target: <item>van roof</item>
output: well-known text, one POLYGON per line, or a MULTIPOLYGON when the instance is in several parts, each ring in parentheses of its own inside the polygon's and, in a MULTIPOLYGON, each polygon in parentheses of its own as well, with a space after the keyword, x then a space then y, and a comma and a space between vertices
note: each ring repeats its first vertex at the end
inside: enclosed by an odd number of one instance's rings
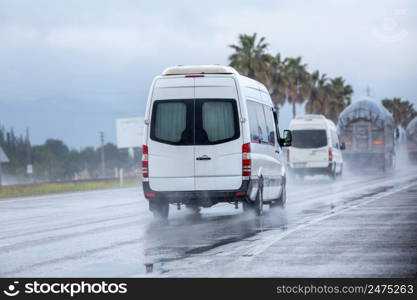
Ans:
POLYGON ((296 116, 297 121, 298 120, 302 120, 317 119, 325 119, 325 117, 323 115, 319 114, 304 114, 306 115, 302 115, 296 116))
POLYGON ((167 76, 172 75, 176 75, 197 74, 234 74, 239 75, 239 73, 233 68, 228 66, 216 65, 189 65, 183 66, 179 65, 181 66, 175 66, 166 68, 161 74, 167 76))
POLYGON ((308 114, 306 115, 298 116, 290 122, 290 129, 304 129, 311 128, 309 129, 327 128, 336 129, 335 125, 331 120, 327 119, 324 115, 314 114, 308 114))

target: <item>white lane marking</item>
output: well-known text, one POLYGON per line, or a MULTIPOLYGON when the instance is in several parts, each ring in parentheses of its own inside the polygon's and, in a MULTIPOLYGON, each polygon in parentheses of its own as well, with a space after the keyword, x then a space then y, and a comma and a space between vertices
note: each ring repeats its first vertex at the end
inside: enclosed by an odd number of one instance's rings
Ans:
MULTIPOLYGON (((298 226, 282 234, 277 237, 272 235, 260 241, 260 245, 251 245, 248 250, 243 254, 244 258, 242 258, 248 262, 252 260, 258 256, 274 244, 279 241, 283 239, 293 233, 300 230, 324 220, 338 215, 359 207, 379 199, 402 191, 407 189, 412 186, 416 186, 415 182, 394 190, 373 196, 369 199, 358 204, 340 210, 340 211, 328 214, 312 220, 304 224, 298 226)), ((272 232, 268 232, 268 234, 272 234, 272 232)))

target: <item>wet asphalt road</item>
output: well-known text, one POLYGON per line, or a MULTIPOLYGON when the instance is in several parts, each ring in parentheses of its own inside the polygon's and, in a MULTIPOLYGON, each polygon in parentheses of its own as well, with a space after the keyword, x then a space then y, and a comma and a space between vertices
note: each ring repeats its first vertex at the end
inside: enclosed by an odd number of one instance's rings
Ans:
POLYGON ((299 276, 316 277, 373 277, 416 276, 417 268, 417 166, 396 169, 394 174, 383 175, 370 171, 360 175, 345 174, 343 178, 333 182, 324 177, 309 177, 303 182, 289 182, 287 205, 284 210, 270 210, 266 208, 265 215, 260 219, 250 214, 243 214, 240 206, 237 211, 231 204, 220 204, 202 211, 199 217, 184 209, 179 211, 171 205, 171 216, 168 225, 154 222, 140 188, 133 188, 0 200, 0 277, 125 277, 129 276, 224 277, 270 276, 275 277, 299 276), (153 273, 145 273, 145 264, 153 264, 153 273))

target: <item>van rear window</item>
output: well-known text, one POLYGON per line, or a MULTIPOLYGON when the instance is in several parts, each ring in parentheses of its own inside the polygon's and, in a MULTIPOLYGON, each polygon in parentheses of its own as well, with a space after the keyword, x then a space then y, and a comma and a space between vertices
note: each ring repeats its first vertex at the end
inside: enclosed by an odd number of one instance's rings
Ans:
MULTIPOLYGON (((198 136, 201 143, 214 143, 223 141, 228 140, 234 137, 236 132, 235 123, 234 111, 232 102, 228 101, 203 101, 201 104, 201 122, 202 128, 198 136)), ((197 110, 197 116, 200 116, 199 110, 197 110)), ((198 118, 195 119, 199 122, 198 118)))
POLYGON ((292 130, 292 146, 298 148, 320 148, 326 146, 327 146, 327 135, 325 130, 292 130))
POLYGON ((158 100, 154 102, 152 114, 150 137, 154 140, 159 142, 176 145, 206 145, 224 143, 238 138, 240 134, 236 101, 231 99, 190 99, 186 100, 158 100))
POLYGON ((191 129, 193 122, 193 105, 192 100, 160 100, 154 102, 152 114, 151 133, 151 139, 169 144, 188 145, 193 143, 193 133, 191 129))

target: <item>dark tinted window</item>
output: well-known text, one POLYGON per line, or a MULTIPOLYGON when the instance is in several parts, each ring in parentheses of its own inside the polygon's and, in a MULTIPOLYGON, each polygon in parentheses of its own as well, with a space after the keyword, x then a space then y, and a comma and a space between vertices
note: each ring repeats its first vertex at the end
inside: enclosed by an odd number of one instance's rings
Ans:
POLYGON ((207 100, 197 99, 195 106, 195 130, 196 128, 195 136, 196 144, 200 145, 215 144, 221 143, 233 140, 239 137, 240 134, 237 107, 235 100, 221 99, 213 99, 207 100))
POLYGON ((236 101, 227 99, 215 99, 205 100, 201 99, 195 100, 191 99, 189 100, 158 100, 154 102, 152 113, 151 128, 150 136, 153 140, 164 143, 176 145, 201 145, 216 144, 226 142, 238 138, 240 135, 238 115, 236 101))
POLYGON ((275 123, 272 108, 269 107, 265 105, 264 106, 263 105, 266 122, 267 134, 268 143, 272 145, 275 145, 275 123))
POLYGON ((264 106, 260 103, 248 100, 247 103, 247 107, 249 116, 249 120, 251 136, 251 141, 255 143, 268 143, 268 130, 263 107, 264 106))
POLYGON ((250 129, 251 141, 257 143, 261 141, 259 136, 258 127, 257 113, 256 108, 258 104, 252 101, 247 101, 247 106, 249 121, 250 129))
POLYGON ((152 114, 151 131, 151 138, 154 140, 170 144, 185 145, 193 144, 193 132, 192 128, 193 120, 193 112, 194 100, 160 100, 154 102, 152 114))
POLYGON ((323 147, 327 145, 327 138, 326 131, 324 130, 293 130, 292 133, 292 146, 298 148, 318 148, 323 147))

